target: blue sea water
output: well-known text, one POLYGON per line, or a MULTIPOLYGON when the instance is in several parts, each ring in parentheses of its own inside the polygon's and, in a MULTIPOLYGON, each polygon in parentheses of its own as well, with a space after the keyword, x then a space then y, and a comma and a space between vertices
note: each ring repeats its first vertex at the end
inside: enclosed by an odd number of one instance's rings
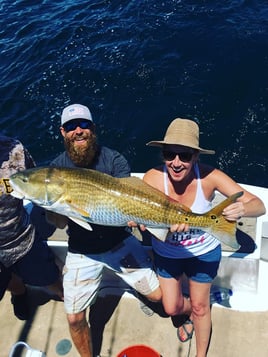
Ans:
POLYGON ((100 142, 122 152, 130 162, 133 171, 141 172, 159 163, 158 149, 145 147, 146 141, 162 138, 169 123, 176 117, 193 118, 199 123, 201 130, 201 146, 216 150, 216 156, 202 156, 202 160, 222 169, 239 182, 268 187, 267 111, 268 85, 268 2, 259 0, 192 1, 176 0, 159 1, 151 0, 103 0, 95 1, 75 0, 41 1, 19 0, 15 1, 1 0, 0 5, 0 58, 0 97, 1 119, 0 130, 7 135, 18 137, 28 148, 38 164, 46 164, 63 149, 62 140, 59 134, 60 113, 66 105, 76 102, 89 106, 97 124, 100 142))

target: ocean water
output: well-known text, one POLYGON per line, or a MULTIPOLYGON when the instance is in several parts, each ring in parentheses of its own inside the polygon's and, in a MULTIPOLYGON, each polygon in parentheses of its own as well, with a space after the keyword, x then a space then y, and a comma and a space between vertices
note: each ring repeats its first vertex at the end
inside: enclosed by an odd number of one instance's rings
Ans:
POLYGON ((77 102, 88 106, 98 127, 99 142, 120 151, 126 156, 135 172, 143 172, 159 162, 158 149, 145 147, 147 141, 162 138, 169 123, 176 117, 192 118, 199 123, 201 131, 200 145, 217 151, 215 156, 202 156, 201 159, 223 170, 239 182, 268 187, 267 111, 268 101, 268 5, 266 1, 228 1, 194 1, 172 0, 163 1, 147 0, 142 1, 108 0, 99 1, 73 0, 56 1, 2 0, 0 4, 0 50, 1 54, 0 67, 0 103, 1 113, 0 130, 7 135, 14 136, 21 140, 30 151, 38 164, 46 164, 63 149, 62 140, 59 134, 60 113, 66 105, 77 102))

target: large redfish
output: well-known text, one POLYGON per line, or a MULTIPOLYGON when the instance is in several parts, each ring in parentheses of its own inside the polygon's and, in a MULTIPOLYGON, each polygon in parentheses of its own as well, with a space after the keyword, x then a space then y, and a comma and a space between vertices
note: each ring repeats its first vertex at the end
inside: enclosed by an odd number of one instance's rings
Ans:
POLYGON ((163 193, 153 188, 137 177, 115 178, 95 170, 84 169, 49 167, 43 167, 26 170, 12 175, 10 181, 13 191, 13 195, 17 197, 27 199, 48 210, 67 216, 88 229, 91 229, 89 223, 114 226, 126 226, 129 221, 145 225, 148 229, 152 228, 157 238, 164 240, 163 229, 167 232, 169 227, 174 224, 187 223, 191 227, 197 227, 214 235, 218 240, 235 249, 240 248, 235 238, 236 222, 227 221, 222 215, 223 209, 241 196, 244 192, 239 192, 231 196, 205 214, 195 214, 187 207, 172 200, 163 193))

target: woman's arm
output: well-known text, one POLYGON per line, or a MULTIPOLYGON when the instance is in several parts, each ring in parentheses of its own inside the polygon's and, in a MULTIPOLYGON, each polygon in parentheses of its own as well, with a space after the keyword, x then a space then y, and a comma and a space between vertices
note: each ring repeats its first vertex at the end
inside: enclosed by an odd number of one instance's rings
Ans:
POLYGON ((266 210, 264 204, 260 198, 253 194, 248 191, 242 187, 231 178, 223 172, 217 169, 216 169, 209 175, 209 179, 213 182, 215 189, 227 197, 239 191, 243 191, 243 195, 238 198, 236 202, 230 205, 223 210, 223 214, 227 220, 236 220, 242 217, 258 217, 265 214, 266 210))

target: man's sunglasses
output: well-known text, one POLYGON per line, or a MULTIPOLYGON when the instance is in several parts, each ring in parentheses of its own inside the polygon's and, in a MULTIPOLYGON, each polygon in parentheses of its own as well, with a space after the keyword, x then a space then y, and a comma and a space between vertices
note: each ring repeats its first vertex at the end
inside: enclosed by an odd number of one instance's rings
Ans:
POLYGON ((194 152, 189 151, 185 152, 181 152, 177 153, 176 152, 168 151, 164 150, 162 153, 165 161, 172 161, 176 158, 177 154, 179 158, 182 162, 189 162, 191 161, 194 154, 194 152))
POLYGON ((77 120, 73 120, 69 121, 63 125, 65 132, 67 132, 75 130, 78 126, 82 129, 92 129, 93 125, 91 121, 90 120, 86 120, 78 119, 77 120))

